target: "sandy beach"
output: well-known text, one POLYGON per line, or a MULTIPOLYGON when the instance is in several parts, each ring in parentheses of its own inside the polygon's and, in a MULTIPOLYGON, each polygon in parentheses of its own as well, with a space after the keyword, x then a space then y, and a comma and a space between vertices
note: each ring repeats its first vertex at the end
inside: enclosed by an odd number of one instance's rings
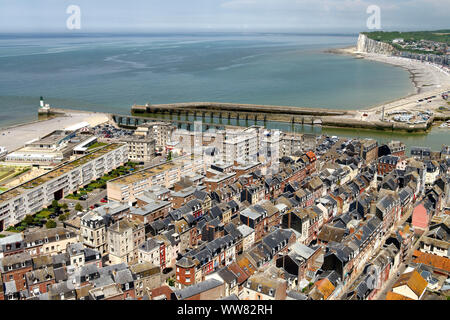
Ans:
POLYGON ((433 109, 441 106, 443 100, 439 97, 442 92, 450 90, 450 72, 430 63, 401 57, 391 56, 381 54, 367 53, 356 51, 356 47, 348 47, 344 48, 329 50, 328 53, 351 55, 355 57, 384 63, 403 68, 409 72, 411 80, 416 91, 405 97, 391 101, 387 101, 360 111, 361 112, 369 112, 369 116, 365 120, 370 121, 379 120, 379 113, 384 107, 385 111, 390 111, 400 109, 413 110, 420 110, 433 109), (438 97, 429 103, 418 103, 418 100, 432 96, 438 97))
POLYGON ((8 151, 11 152, 21 147, 26 143, 36 138, 41 138, 55 130, 60 130, 82 122, 87 122, 92 126, 108 121, 108 116, 105 114, 94 112, 74 112, 67 113, 63 116, 47 120, 37 121, 30 123, 18 125, 2 129, 0 129, 0 146, 6 147, 8 151))

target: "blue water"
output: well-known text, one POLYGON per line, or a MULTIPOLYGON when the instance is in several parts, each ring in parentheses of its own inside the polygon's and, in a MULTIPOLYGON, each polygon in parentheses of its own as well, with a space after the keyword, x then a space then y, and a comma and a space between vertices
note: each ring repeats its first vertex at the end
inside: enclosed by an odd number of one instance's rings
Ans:
POLYGON ((154 34, 150 35, 80 35, 72 36, 38 35, 0 35, 0 127, 36 119, 39 100, 41 94, 51 106, 111 112, 129 113, 132 104, 208 101, 357 109, 401 97, 411 93, 414 89, 405 70, 380 63, 344 56, 324 53, 324 49, 356 44, 357 36, 254 34, 154 34))

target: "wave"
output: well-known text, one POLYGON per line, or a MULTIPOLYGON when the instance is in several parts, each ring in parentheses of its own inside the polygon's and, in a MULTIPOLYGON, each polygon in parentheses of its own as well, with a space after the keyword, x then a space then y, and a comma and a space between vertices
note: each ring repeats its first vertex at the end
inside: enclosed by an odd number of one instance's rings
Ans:
POLYGON ((134 68, 139 69, 148 68, 148 66, 146 64, 128 60, 121 59, 119 58, 125 55, 123 54, 118 54, 120 55, 116 55, 105 58, 104 61, 108 62, 112 61, 113 62, 124 64, 126 64, 134 68))

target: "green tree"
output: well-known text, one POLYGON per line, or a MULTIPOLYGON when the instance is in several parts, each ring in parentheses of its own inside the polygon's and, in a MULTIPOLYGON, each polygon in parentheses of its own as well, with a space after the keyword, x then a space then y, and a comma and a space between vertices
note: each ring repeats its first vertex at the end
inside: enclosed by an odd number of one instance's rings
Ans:
POLYGON ((172 159, 172 151, 169 151, 167 157, 167 161, 171 161, 172 159))
POLYGON ((83 211, 83 208, 81 204, 79 203, 77 203, 75 207, 75 210, 81 212, 79 211, 83 211))
POLYGON ((173 287, 175 284, 175 280, 171 278, 170 277, 167 281, 170 287, 171 285, 173 287))
POLYGON ((68 218, 68 214, 63 214, 59 216, 58 219, 58 220, 62 222, 63 221, 64 221, 68 218))
POLYGON ((67 210, 68 208, 68 207, 67 203, 63 203, 62 208, 62 209, 67 210))
POLYGON ((56 222, 54 220, 50 219, 46 222, 46 228, 48 229, 55 228, 56 226, 56 222))
POLYGON ((58 201, 57 200, 53 200, 52 202, 52 206, 51 204, 52 208, 56 209, 57 207, 58 209, 58 201))
POLYGON ((33 219, 32 215, 26 215, 26 216, 23 221, 24 222, 28 225, 33 223, 33 219))

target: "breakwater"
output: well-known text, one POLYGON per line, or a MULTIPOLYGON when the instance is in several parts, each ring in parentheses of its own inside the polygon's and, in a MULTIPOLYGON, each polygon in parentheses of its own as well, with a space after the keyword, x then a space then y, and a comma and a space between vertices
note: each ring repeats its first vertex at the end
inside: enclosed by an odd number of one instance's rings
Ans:
POLYGON ((283 106, 240 104, 230 103, 200 102, 193 102, 189 103, 181 103, 150 105, 133 105, 130 114, 143 117, 159 117, 163 116, 169 119, 185 117, 183 118, 187 119, 192 116, 195 119, 199 118, 205 122, 213 122, 213 119, 225 120, 229 120, 261 121, 265 122, 272 121, 306 125, 317 125, 333 127, 361 128, 365 129, 389 131, 420 132, 425 132, 430 128, 434 120, 432 117, 427 123, 419 124, 410 124, 384 121, 378 120, 368 121, 362 118, 360 112, 353 110, 338 110, 314 108, 283 106))

